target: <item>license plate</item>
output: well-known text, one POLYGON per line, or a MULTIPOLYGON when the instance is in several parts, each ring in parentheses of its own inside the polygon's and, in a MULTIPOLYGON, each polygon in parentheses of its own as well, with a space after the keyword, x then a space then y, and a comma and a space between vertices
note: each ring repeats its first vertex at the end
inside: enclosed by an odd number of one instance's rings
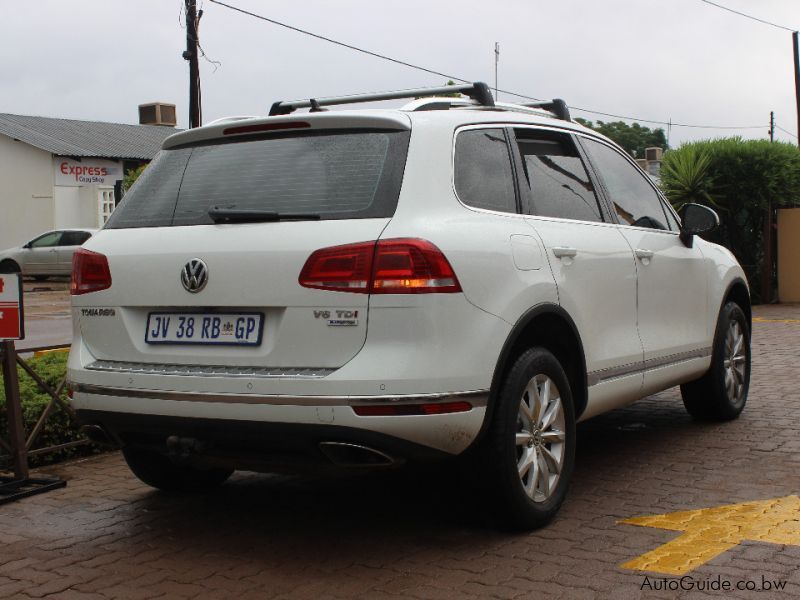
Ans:
POLYGON ((256 346, 261 345, 263 326, 263 313, 213 313, 191 312, 154 312, 148 314, 145 342, 149 344, 182 344, 256 346))

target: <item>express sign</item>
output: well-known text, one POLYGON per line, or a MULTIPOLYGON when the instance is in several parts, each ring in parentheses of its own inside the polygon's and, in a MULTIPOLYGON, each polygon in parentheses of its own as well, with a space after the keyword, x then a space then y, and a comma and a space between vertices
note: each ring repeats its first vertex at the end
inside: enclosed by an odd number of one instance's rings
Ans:
POLYGON ((71 186, 102 185, 113 186, 116 181, 123 178, 121 164, 112 161, 99 159, 86 159, 79 161, 63 157, 54 157, 55 173, 55 184, 61 186, 71 186))
POLYGON ((0 340, 17 340, 24 339, 23 306, 22 279, 20 274, 0 274, 0 340))

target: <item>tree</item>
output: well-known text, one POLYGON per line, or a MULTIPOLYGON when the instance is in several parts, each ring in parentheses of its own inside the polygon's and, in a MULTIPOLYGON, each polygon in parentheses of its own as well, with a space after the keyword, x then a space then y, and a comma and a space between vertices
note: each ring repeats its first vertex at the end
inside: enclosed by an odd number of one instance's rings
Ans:
POLYGON ((634 157, 643 158, 645 154, 645 149, 651 147, 658 147, 664 150, 668 149, 664 130, 660 128, 653 130, 635 123, 628 125, 622 121, 608 122, 598 121, 596 123, 577 117, 576 121, 610 138, 634 157))
POLYGON ((687 145, 676 151, 672 151, 666 155, 660 172, 661 186, 665 194, 670 200, 675 210, 680 210, 686 203, 697 203, 719 209, 723 208, 722 191, 716 184, 716 178, 709 172, 712 161, 709 151, 701 147, 687 145))
POLYGON ((760 301, 761 269, 772 267, 764 264, 765 253, 762 238, 765 218, 769 209, 784 206, 800 206, 800 150, 791 144, 761 140, 745 140, 735 137, 688 143, 664 155, 661 171, 661 185, 667 197, 676 208, 688 202, 694 202, 714 208, 720 216, 720 227, 708 236, 709 240, 726 246, 737 257, 749 280, 754 300, 760 301))
POLYGON ((138 168, 134 169, 129 169, 125 174, 123 180, 122 189, 123 187, 123 193, 128 191, 133 185, 142 173, 147 166, 147 164, 141 164, 138 168))

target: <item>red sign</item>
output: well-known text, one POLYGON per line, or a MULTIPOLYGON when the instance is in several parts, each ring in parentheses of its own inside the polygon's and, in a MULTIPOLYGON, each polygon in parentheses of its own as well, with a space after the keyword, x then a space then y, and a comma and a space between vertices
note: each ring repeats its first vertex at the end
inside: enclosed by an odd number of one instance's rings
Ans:
POLYGON ((21 274, 0 274, 0 340, 17 340, 24 339, 23 306, 22 279, 21 274))

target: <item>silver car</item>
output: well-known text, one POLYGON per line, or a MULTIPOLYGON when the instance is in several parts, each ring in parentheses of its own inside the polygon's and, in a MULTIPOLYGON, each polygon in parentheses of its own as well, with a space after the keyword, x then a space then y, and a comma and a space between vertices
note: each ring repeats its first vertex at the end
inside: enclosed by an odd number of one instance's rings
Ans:
POLYGON ((22 246, 0 251, 0 271, 5 273, 20 272, 24 275, 34 277, 39 280, 45 279, 49 276, 61 275, 70 276, 72 268, 72 256, 75 250, 90 238, 98 230, 91 228, 80 228, 49 231, 38 236, 22 246))

